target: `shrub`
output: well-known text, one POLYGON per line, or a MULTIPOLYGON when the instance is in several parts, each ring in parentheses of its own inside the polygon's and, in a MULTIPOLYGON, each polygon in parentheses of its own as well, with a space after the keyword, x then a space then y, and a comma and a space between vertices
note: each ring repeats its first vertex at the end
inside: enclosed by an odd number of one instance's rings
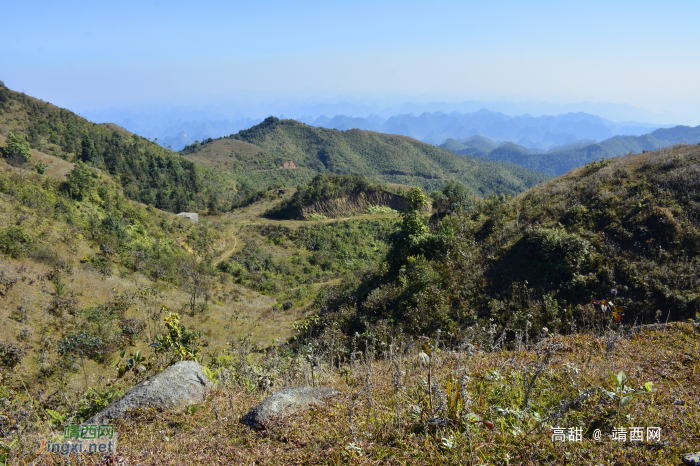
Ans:
POLYGON ((48 165, 42 162, 38 162, 34 167, 38 174, 43 175, 48 167, 48 165))
POLYGON ((103 340, 98 336, 94 335, 89 332, 84 330, 68 334, 56 343, 58 353, 62 356, 74 355, 79 356, 82 360, 83 358, 94 359, 100 361, 104 358, 105 352, 105 346, 103 340))
POLYGON ((373 205, 369 205, 368 207, 367 205, 366 213, 371 214, 393 214, 397 213, 397 211, 388 206, 373 205))
POLYGON ((146 326, 144 322, 134 318, 130 318, 122 321, 119 325, 123 335, 131 346, 135 345, 136 338, 145 328, 146 326))
POLYGON ((9 227, 0 229, 0 250, 14 258, 19 258, 24 257, 27 253, 32 240, 28 233, 18 226, 9 227))
POLYGON ((12 164, 21 165, 28 163, 31 158, 31 152, 28 144, 22 135, 12 132, 10 132, 5 140, 7 145, 3 152, 4 157, 12 164))
POLYGON ((12 369, 21 363, 24 356, 23 350, 15 345, 0 343, 0 365, 5 368, 12 369))

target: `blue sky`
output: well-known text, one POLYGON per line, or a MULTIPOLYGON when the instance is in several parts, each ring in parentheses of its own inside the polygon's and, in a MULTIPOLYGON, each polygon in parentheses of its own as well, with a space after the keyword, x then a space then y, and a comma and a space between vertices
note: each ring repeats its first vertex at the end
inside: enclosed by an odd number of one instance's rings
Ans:
POLYGON ((664 114, 687 124, 700 124, 700 1, 507 1, 471 2, 351 1, 319 2, 238 1, 46 2, 4 2, 0 54, 0 78, 10 87, 69 108, 81 108, 190 101, 257 90, 280 96, 338 94, 373 97, 509 100, 544 100, 561 103, 582 101, 626 103, 664 114))

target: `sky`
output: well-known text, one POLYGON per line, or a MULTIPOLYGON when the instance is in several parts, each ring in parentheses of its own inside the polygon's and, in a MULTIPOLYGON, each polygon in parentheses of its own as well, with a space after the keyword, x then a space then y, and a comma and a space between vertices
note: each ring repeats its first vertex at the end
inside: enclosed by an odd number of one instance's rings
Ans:
POLYGON ((111 106, 212 102, 224 97, 335 98, 456 101, 471 99, 491 101, 604 102, 633 105, 654 113, 664 122, 700 125, 700 1, 561 1, 365 1, 173 1, 105 2, 3 1, 3 39, 0 43, 0 79, 9 87, 73 110, 97 110, 111 106))

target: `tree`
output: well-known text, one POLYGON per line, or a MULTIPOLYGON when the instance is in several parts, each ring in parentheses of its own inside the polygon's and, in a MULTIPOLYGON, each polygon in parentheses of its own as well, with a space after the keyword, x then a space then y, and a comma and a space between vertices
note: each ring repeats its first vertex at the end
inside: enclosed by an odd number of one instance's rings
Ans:
POLYGON ((184 259, 180 260, 178 266, 181 276, 184 280, 183 285, 189 296, 190 314, 194 316, 197 306, 197 299, 203 297, 207 300, 209 296, 211 285, 206 263, 198 260, 194 256, 190 259, 184 259))
POLYGON ((23 165, 29 162, 31 158, 31 154, 29 145, 22 135, 10 132, 5 140, 7 145, 3 152, 5 157, 10 162, 17 165, 23 165))
POLYGON ((93 140, 88 136, 90 135, 84 134, 81 141, 81 151, 80 160, 84 162, 89 163, 94 162, 96 158, 96 151, 93 140))
POLYGON ((434 207, 436 211, 448 214, 456 213, 460 211, 468 211, 474 207, 474 202, 470 195, 470 190, 460 183, 449 180, 444 186, 442 190, 434 194, 434 207))
POLYGON ((401 212, 402 222, 399 234, 404 247, 411 249, 417 248, 429 235, 429 229, 424 211, 428 208, 429 204, 424 192, 419 187, 412 187, 406 195, 406 199, 410 207, 401 212))
POLYGON ((73 170, 67 175, 67 189, 72 198, 79 200, 83 200, 88 194, 93 184, 92 180, 93 176, 92 170, 82 162, 78 161, 75 165, 73 170))

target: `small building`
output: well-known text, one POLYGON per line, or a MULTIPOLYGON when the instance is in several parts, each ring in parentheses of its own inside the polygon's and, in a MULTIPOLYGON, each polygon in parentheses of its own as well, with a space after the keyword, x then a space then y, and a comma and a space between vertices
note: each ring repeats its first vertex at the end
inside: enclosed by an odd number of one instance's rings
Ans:
POLYGON ((185 212, 181 212, 181 213, 176 214, 177 216, 187 218, 193 221, 198 223, 198 213, 185 212))
POLYGON ((283 167, 287 169, 292 169, 296 168, 294 162, 290 160, 288 160, 283 163, 283 167))

